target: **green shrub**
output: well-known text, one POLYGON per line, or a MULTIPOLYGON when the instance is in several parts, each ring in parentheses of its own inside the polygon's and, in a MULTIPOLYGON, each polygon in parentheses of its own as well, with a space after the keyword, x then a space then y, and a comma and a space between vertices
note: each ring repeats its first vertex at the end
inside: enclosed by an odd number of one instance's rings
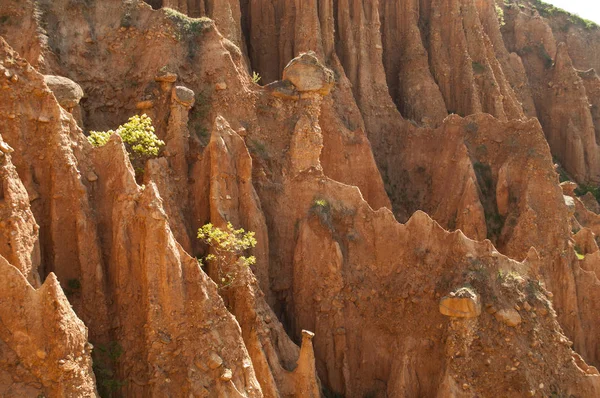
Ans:
POLYGON ((91 131, 88 140, 93 146, 100 147, 105 145, 113 134, 117 134, 122 138, 136 173, 143 173, 143 166, 146 160, 150 158, 157 157, 161 148, 165 143, 154 134, 155 129, 152 125, 152 120, 146 115, 136 115, 131 117, 128 122, 118 127, 115 131, 111 130, 104 132, 91 131))
POLYGON ((534 7, 538 10, 539 14, 544 17, 549 18, 556 16, 562 16, 566 17, 569 22, 583 27, 588 30, 597 29, 599 28, 599 25, 594 22, 581 17, 575 14, 570 13, 560 8, 559 8, 540 0, 533 0, 534 7))
POLYGON ((583 255, 583 250, 577 245, 575 245, 574 248, 575 254, 576 252, 576 257, 580 260, 584 259, 585 257, 584 253, 583 255))
POLYGON ((588 193, 589 192, 591 192, 596 199, 596 200, 600 202, 600 188, 599 186, 580 184, 574 191, 574 193, 578 196, 582 196, 588 193))
POLYGON ((245 266, 255 265, 257 259, 253 256, 245 256, 244 253, 247 249, 255 247, 257 243, 254 232, 247 232, 243 229, 235 229, 229 221, 225 229, 219 228, 210 223, 203 226, 198 230, 197 238, 201 240, 211 248, 213 252, 205 257, 205 260, 215 264, 218 275, 218 284, 220 288, 228 287, 234 280, 236 276, 224 271, 232 259, 241 260, 245 266))
POLYGON ((505 25, 504 12, 503 8, 497 4, 495 4, 495 8, 499 24, 501 25, 499 26, 503 26, 505 25))
POLYGON ((91 144, 98 147, 105 145, 113 134, 118 134, 126 145, 128 150, 135 155, 147 157, 158 157, 159 149, 166 144, 154 134, 155 129, 152 125, 152 120, 146 114, 133 116, 123 125, 118 127, 115 131, 111 130, 104 132, 98 132, 92 131, 88 139, 91 144))
POLYGON ((77 279, 69 279, 67 282, 66 287, 63 288, 63 290, 67 296, 71 296, 81 291, 81 282, 77 279))

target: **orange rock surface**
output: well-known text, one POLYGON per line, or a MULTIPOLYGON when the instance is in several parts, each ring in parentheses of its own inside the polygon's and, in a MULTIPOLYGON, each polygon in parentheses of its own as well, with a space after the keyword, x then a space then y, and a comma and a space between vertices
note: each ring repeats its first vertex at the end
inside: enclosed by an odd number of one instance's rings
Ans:
POLYGON ((0 2, 0 397, 95 397, 493 397, 600 396, 600 278, 600 188, 600 57, 600 29, 563 12, 551 12, 538 1, 450 0, 187 0, 57 0, 50 2, 7 0, 0 2), (134 115, 148 115, 161 145, 157 154, 141 156, 125 136, 114 134, 101 146, 87 141, 92 131, 114 130, 134 115), (242 228, 256 239, 245 252, 229 241, 218 247, 199 240, 197 230, 209 223, 216 229, 242 228))

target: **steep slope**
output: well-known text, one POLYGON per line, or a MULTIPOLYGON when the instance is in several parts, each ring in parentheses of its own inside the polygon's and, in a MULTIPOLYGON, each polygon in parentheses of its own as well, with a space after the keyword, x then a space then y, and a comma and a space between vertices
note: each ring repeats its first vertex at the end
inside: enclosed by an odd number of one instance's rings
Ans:
POLYGON ((87 328, 75 315, 54 274, 50 273, 41 286, 38 271, 39 264, 38 227, 29 208, 28 196, 11 161, 12 148, 0 137, 0 223, 3 231, 0 248, 0 336, 0 394, 7 397, 30 396, 96 396, 95 379, 92 371, 90 351, 92 346, 87 342, 87 328))
MULTIPOLYGON (((579 54, 577 43, 554 31, 557 21, 541 17, 531 4, 497 4, 493 0, 409 1, 402 0, 192 1, 27 1, 7 0, 0 5, 1 63, 0 126, 2 133, 0 220, 10 227, 0 238, 0 252, 9 271, 44 291, 49 286, 64 306, 61 288, 89 330, 99 394, 131 396, 224 396, 313 397, 332 394, 347 396, 595 396, 600 394, 600 358, 597 316, 600 304, 596 234, 598 218, 570 191, 561 191, 552 156, 580 183, 598 182, 597 123, 598 81, 591 57, 579 54), (84 134, 116 127, 133 114, 148 114, 165 145, 158 156, 135 170, 121 139, 115 135, 104 147, 92 148, 84 134), (256 233, 256 264, 246 268, 234 257, 220 269, 198 262, 212 252, 196 238, 196 230, 208 222, 222 228, 228 222, 256 233), (231 284, 223 284, 222 273, 230 276, 231 284)), ((66 338, 49 339, 54 346, 71 351, 86 341, 85 328, 71 311, 59 311, 52 317, 77 326, 77 344, 66 338)), ((40 382, 38 362, 21 384, 60 397, 54 378, 40 382)), ((87 350, 73 385, 94 394, 87 350)), ((22 326, 9 321, 1 342, 15 352, 21 347, 8 336, 22 326)), ((14 360, 3 369, 0 387, 17 372, 14 360)), ((26 287, 8 294, 7 300, 19 300, 26 287)), ((29 322, 41 322, 41 316, 31 313, 29 322)))

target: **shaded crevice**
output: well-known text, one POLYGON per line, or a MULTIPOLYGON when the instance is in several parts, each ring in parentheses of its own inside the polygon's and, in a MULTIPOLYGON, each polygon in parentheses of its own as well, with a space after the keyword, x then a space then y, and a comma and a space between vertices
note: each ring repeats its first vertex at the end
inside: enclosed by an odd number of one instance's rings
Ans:
POLYGON ((251 21, 249 0, 240 0, 241 22, 240 20, 242 36, 244 37, 243 44, 245 47, 245 51, 248 56, 250 70, 255 71, 255 62, 253 58, 252 47, 252 41, 250 35, 250 21, 251 21))
POLYGON ((143 0, 148 4, 155 10, 157 10, 163 7, 163 0, 143 0))

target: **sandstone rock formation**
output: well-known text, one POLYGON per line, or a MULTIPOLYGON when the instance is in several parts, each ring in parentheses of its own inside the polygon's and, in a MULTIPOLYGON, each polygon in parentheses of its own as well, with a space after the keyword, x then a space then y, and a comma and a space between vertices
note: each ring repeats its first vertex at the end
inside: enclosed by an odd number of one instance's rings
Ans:
POLYGON ((553 17, 538 1, 380 0, 213 1, 141 0, 32 1, 7 0, 0 3, 0 348, 0 396, 230 396, 235 397, 598 396, 600 392, 600 280, 598 193, 600 118, 600 59, 585 48, 600 48, 599 32, 560 13, 553 17), (136 113, 151 116, 157 137, 166 143, 157 155, 134 168, 118 134, 101 147, 93 147, 86 138, 90 131, 114 129, 136 113), (257 258, 250 266, 233 254, 220 266, 208 261, 215 249, 197 239, 197 229, 208 223, 223 229, 228 223, 254 233, 258 244, 246 253, 257 258), (575 182, 559 184, 558 171, 575 182))
POLYGON ((0 256, 0 298, 2 305, 0 313, 0 352, 2 360, 0 364, 0 393, 7 397, 30 396, 97 396, 90 352, 91 346, 87 341, 87 328, 77 317, 71 308, 54 274, 50 274, 41 287, 36 290, 25 279, 18 269, 9 264, 4 258, 0 256))

